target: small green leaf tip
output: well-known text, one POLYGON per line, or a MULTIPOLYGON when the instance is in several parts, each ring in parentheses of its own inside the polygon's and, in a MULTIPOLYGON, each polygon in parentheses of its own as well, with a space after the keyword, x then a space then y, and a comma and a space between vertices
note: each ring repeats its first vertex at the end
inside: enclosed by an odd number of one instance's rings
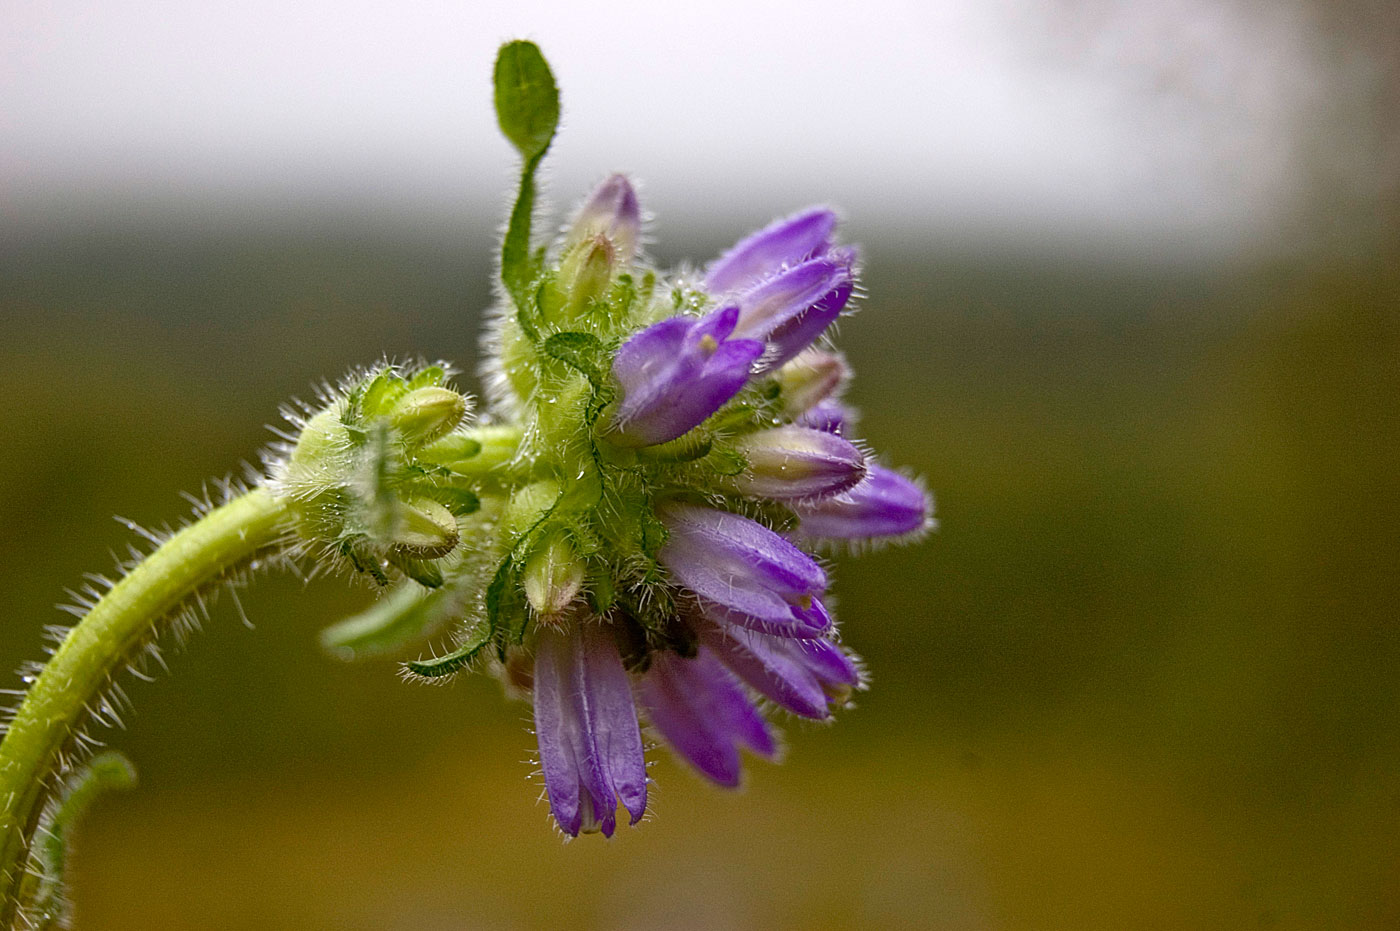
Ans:
POLYGON ((77 825, 98 797, 110 791, 129 790, 135 786, 137 779, 134 765, 122 754, 110 750, 101 752, 65 780, 43 814, 39 839, 33 851, 34 860, 20 896, 25 900, 21 920, 24 927, 43 929, 70 927, 71 909, 65 891, 68 853, 77 825))
POLYGON ((498 122, 503 133, 527 162, 540 158, 548 148, 556 131, 560 114, 558 90, 553 75, 538 46, 526 40, 516 40, 503 45, 499 52, 494 71, 494 99, 498 122))

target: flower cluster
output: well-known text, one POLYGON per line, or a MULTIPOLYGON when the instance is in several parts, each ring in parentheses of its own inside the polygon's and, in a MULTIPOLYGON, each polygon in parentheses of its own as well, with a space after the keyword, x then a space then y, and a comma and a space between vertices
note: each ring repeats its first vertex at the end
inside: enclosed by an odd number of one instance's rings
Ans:
POLYGON ((931 501, 916 482, 878 463, 852 433, 856 415, 843 399, 852 373, 828 337, 857 294, 858 254, 836 240, 838 216, 825 206, 804 210, 750 235, 698 273, 662 274, 641 254, 642 216, 633 186, 622 174, 609 177, 585 200, 556 244, 536 249, 530 240, 534 169, 552 138, 552 79, 523 59, 512 61, 505 105, 498 74, 498 113, 525 161, 520 198, 502 249, 502 300, 487 337, 489 405, 475 422, 441 370, 385 367, 349 384, 303 422, 301 437, 275 472, 273 487, 295 501, 309 535, 379 582, 404 579, 372 609, 327 631, 326 644, 346 657, 389 653, 439 629, 452 631, 453 650, 405 666, 412 676, 438 678, 479 662, 497 670, 511 688, 531 697, 544 781, 553 817, 566 834, 615 831, 619 805, 633 824, 647 811, 646 729, 705 777, 727 787, 739 783, 741 749, 772 758, 777 746, 773 713, 825 720, 865 683, 860 661, 842 643, 827 603, 829 574, 811 552, 826 544, 914 537, 931 525, 931 501))

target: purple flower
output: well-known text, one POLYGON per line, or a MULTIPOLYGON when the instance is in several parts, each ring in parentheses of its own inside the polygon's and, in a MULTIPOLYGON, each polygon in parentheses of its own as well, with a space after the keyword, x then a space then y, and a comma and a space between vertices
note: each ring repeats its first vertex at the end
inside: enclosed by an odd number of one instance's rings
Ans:
POLYGON ((732 297, 738 304, 741 313, 734 333, 741 338, 762 339, 770 346, 761 368, 765 370, 779 366, 805 349, 837 318, 846 305, 854 289, 854 250, 840 249, 799 264, 732 297))
POLYGON ((714 651, 724 664, 753 689, 783 708, 804 717, 819 719, 830 717, 830 704, 843 702, 861 678, 853 660, 827 638, 801 640, 773 636, 742 628, 726 627, 702 622, 698 625, 702 644, 714 651))
POLYGON ((618 350, 613 362, 613 373, 624 394, 612 418, 611 442, 627 446, 649 446, 676 439, 701 423, 745 386, 754 363, 763 352, 763 343, 746 339, 730 339, 739 317, 738 307, 728 306, 698 319, 681 315, 667 318, 637 333, 618 350))
POLYGON ((841 313, 854 290, 854 249, 832 249, 832 237, 837 217, 827 208, 813 208, 775 223, 741 241, 710 267, 703 282, 707 291, 718 298, 739 303, 740 317, 736 330, 737 337, 765 340, 770 351, 763 364, 764 370, 782 364, 812 343, 841 313))
POLYGON ((864 481, 842 494, 793 506, 800 519, 798 536, 806 538, 853 540, 906 535, 923 530, 931 524, 931 501, 914 482, 887 468, 872 464, 864 481))
POLYGON ((827 251, 837 220, 836 214, 828 208, 812 208, 776 222, 742 240, 711 265, 707 272, 704 283, 706 290, 713 294, 728 292, 750 285, 789 266, 797 264, 827 251))
POLYGON ((638 693, 651 724, 680 756, 708 779, 730 788, 738 784, 741 772, 739 749, 741 745, 771 759, 776 753, 776 745, 766 723, 742 688, 708 648, 702 647, 693 659, 669 651, 657 654, 639 684, 638 693))
POLYGON ((786 425, 745 434, 735 446, 748 459, 748 468, 737 480, 738 488, 747 494, 781 500, 811 499, 847 491, 865 477, 865 457, 855 446, 833 433, 796 425, 786 425))
POLYGON ((610 837, 616 826, 615 810, 619 800, 630 814, 633 825, 642 817, 647 805, 647 778, 639 726, 627 672, 624 668, 611 629, 600 623, 577 623, 564 632, 545 625, 539 627, 533 677, 535 727, 551 810, 562 831, 572 836, 597 830, 610 837))
POLYGON ((840 436, 845 436, 854 424, 857 415, 853 409, 838 401, 828 399, 819 402, 799 415, 796 420, 796 424, 840 436))
POLYGON ((704 615, 717 622, 789 637, 815 637, 830 625, 830 618, 821 600, 827 585, 826 575, 811 557, 772 531, 738 514, 673 501, 658 507, 658 514, 669 532, 658 558, 679 584, 694 594, 704 615))

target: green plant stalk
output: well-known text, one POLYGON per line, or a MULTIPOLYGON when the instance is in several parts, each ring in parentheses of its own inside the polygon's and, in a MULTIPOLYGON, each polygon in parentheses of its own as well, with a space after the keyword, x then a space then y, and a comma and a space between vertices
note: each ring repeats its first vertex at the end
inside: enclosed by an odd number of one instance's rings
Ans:
POLYGON ((197 591, 281 541, 290 529, 290 517, 287 502, 257 488, 213 510, 175 534, 113 586, 69 632, 25 696, 0 745, 0 879, 5 887, 0 909, 0 928, 12 927, 33 838, 43 806, 56 781, 59 758, 87 714, 90 705, 160 622, 181 608, 197 591))

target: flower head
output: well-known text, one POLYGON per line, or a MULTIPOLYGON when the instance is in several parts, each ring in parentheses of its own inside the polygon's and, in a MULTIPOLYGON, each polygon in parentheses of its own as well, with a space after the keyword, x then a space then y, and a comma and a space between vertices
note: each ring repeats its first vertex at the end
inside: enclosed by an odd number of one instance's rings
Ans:
POLYGON ((437 379, 395 371, 392 397, 357 383, 323 415, 292 455, 288 484, 305 497, 309 521, 338 522, 354 567, 383 582, 402 574, 405 589, 326 638, 354 655, 455 624, 456 649, 407 664, 409 675, 443 677, 490 658, 511 689, 530 696, 549 807, 563 833, 615 832, 619 805, 633 824, 645 814, 648 795, 644 728, 671 747, 682 760, 719 785, 738 784, 743 749, 769 759, 777 753, 773 712, 826 719, 865 683, 858 659, 843 645, 828 607, 829 574, 806 548, 810 543, 908 535, 929 525, 930 501, 917 484, 872 462, 853 436, 854 412, 841 400, 851 369, 827 344, 827 333, 857 291, 856 251, 837 242, 837 215, 823 206, 797 213, 743 239, 695 279, 652 268, 638 250, 641 212, 634 187, 624 175, 610 175, 583 203, 558 241, 538 245, 531 238, 534 170, 550 143, 558 107, 552 79, 536 51, 510 60, 496 98, 503 128, 522 155, 524 182, 501 251, 501 302, 488 343, 492 398, 482 422, 462 423, 463 408, 437 379), (353 481, 326 481, 325 463, 353 465, 353 481))

